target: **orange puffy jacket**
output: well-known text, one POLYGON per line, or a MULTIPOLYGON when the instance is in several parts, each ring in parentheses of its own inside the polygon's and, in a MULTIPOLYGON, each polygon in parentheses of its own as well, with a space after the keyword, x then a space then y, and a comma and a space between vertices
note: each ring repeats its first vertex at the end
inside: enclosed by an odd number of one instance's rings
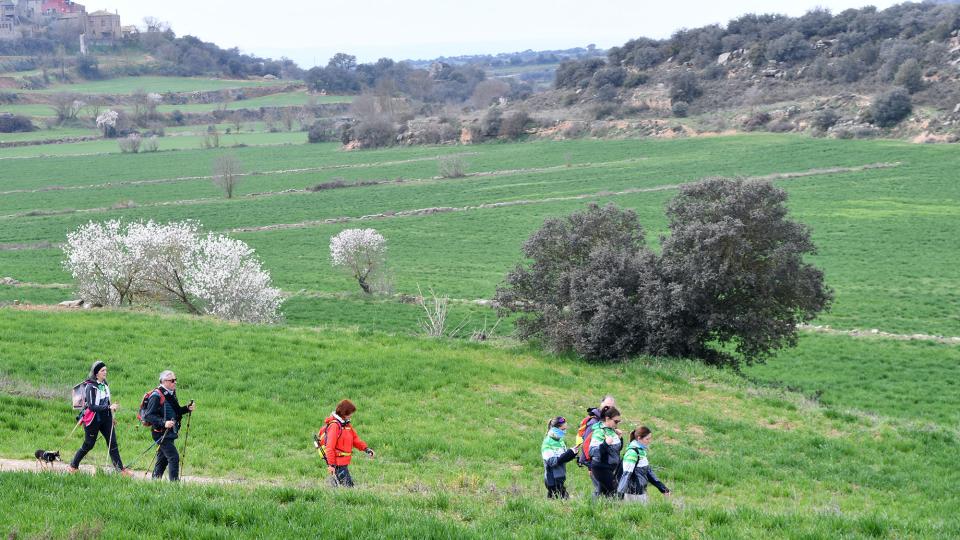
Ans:
POLYGON ((340 419, 335 415, 330 415, 324 422, 326 431, 325 448, 328 464, 335 466, 346 466, 350 464, 352 456, 352 450, 355 448, 361 451, 367 450, 368 446, 358 435, 350 423, 341 424, 340 419))

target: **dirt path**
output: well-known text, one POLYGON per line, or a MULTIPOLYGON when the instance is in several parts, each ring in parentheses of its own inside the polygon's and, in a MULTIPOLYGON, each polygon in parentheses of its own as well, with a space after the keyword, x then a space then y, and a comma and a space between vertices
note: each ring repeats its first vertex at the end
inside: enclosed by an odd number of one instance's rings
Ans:
MULTIPOLYGON (((50 465, 41 465, 35 460, 20 460, 0 458, 0 472, 30 472, 39 473, 43 472, 69 474, 67 463, 57 462, 50 465)), ((240 484, 240 480, 194 476, 182 476, 181 481, 200 484, 240 484)), ((148 471, 135 471, 132 478, 138 480, 152 480, 148 471)), ((92 475, 96 473, 98 468, 94 466, 81 464, 79 472, 92 475)), ((100 468, 101 471, 116 474, 112 468, 100 468)))

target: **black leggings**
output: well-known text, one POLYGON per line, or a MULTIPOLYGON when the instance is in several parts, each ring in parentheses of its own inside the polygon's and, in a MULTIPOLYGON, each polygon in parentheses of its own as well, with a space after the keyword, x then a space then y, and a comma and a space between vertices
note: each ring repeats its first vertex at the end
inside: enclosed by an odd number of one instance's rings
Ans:
POLYGON ((565 477, 560 479, 555 479, 555 484, 551 486, 545 482, 547 490, 548 499, 568 499, 569 495, 565 488, 565 477))
POLYGON ((85 426, 85 438, 81 447, 76 453, 70 464, 72 468, 78 468, 82 459, 95 447, 98 435, 102 434, 105 440, 109 440, 109 454, 114 467, 118 470, 123 470, 123 464, 118 450, 117 435, 114 429, 111 438, 111 432, 113 425, 113 419, 111 415, 101 413, 96 415, 94 419, 89 425, 85 426))
POLYGON ((607 497, 615 497, 617 489, 616 470, 615 468, 600 467, 595 465, 590 469, 597 482, 598 490, 597 495, 607 497))

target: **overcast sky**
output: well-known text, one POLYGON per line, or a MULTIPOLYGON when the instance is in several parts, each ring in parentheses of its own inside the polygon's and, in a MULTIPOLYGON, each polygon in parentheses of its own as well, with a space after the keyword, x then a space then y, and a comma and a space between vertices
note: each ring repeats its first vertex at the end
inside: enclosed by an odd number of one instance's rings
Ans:
MULTIPOLYGON (((836 13, 848 8, 869 5, 862 0, 726 0, 679 0, 655 2, 639 0, 487 0, 468 2, 444 0, 316 0, 223 1, 219 0, 166 0, 155 2, 140 0, 85 0, 88 12, 100 9, 120 12, 122 24, 141 24, 144 16, 153 16, 170 23, 177 35, 193 35, 224 47, 238 47, 245 52, 268 57, 288 56, 305 68, 324 63, 337 51, 356 55, 362 63, 380 58, 415 59, 457 55, 571 48, 592 43, 605 49, 639 36, 663 38, 682 27, 691 28, 713 23, 723 23, 745 13, 784 13, 794 17, 820 5, 836 13)), ((879 1, 871 3, 882 9, 897 2, 879 1)))

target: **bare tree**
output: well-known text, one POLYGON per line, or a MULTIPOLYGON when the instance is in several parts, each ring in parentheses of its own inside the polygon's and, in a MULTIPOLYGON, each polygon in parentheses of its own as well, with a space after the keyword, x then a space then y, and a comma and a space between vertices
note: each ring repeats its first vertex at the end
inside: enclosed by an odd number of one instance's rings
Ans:
POLYGON ((449 297, 443 296, 437 296, 432 287, 429 291, 431 298, 428 303, 418 283, 418 295, 416 299, 417 304, 425 311, 425 318, 419 321, 420 327, 428 337, 456 337, 463 329, 469 320, 465 319, 451 331, 447 332, 447 323, 450 301, 449 297))
POLYGON ((68 121, 76 120, 80 111, 86 105, 79 99, 79 95, 72 93, 57 93, 50 96, 51 106, 54 110, 59 124, 68 121))
POLYGON ((232 198, 241 176, 242 176, 241 165, 238 159, 232 155, 224 155, 216 158, 214 162, 213 180, 214 184, 221 188, 228 199, 232 198))

